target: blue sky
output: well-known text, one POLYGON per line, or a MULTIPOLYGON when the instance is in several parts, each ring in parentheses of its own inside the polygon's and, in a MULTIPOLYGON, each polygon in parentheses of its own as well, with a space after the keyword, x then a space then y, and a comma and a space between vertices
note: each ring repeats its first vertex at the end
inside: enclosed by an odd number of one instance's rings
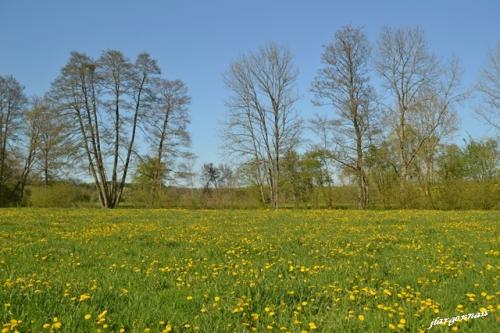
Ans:
MULTIPOLYGON (((23 84, 30 95, 40 95, 46 92, 73 49, 96 57, 105 49, 113 48, 121 50, 132 59, 141 51, 149 52, 159 63, 165 76, 170 79, 179 78, 187 82, 192 98, 191 107, 193 150, 198 157, 198 163, 224 161, 224 155, 219 148, 221 144, 218 134, 225 114, 224 99, 228 95, 221 78, 230 63, 245 52, 254 50, 270 41, 275 41, 290 48, 294 54, 296 64, 300 70, 298 86, 302 98, 297 105, 297 110, 305 119, 321 111, 311 104, 310 83, 319 67, 322 45, 329 41, 337 29, 346 24, 361 26, 371 41, 375 42, 383 26, 420 26, 424 30, 430 46, 439 57, 445 58, 454 54, 460 58, 464 88, 470 87, 477 81, 481 67, 486 64, 488 52, 500 38, 500 1, 477 0, 473 1, 287 1, 283 0, 221 1, 122 1, 50 1, 0 0, 0 75, 11 74, 23 84)), ((469 134, 475 137, 490 135, 470 111, 479 104, 477 99, 472 99, 458 108, 462 125, 454 140, 459 140, 469 134)))

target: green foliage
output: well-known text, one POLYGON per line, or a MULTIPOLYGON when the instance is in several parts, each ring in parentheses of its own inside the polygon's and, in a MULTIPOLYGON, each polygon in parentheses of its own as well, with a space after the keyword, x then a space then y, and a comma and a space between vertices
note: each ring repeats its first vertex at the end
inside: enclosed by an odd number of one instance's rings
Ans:
POLYGON ((488 182, 496 179, 500 176, 499 172, 500 162, 500 148, 497 141, 492 139, 481 141, 477 141, 471 139, 463 149, 455 145, 445 146, 437 161, 441 178, 446 181, 451 180, 471 180, 479 182, 488 182))
POLYGON ((437 207, 444 209, 500 209, 500 186, 498 182, 488 181, 490 182, 479 182, 460 180, 450 180, 442 183, 434 189, 437 207))
POLYGON ((44 186, 31 186, 29 189, 30 193, 29 202, 30 206, 35 207, 64 207, 87 206, 90 204, 95 194, 93 190, 87 186, 78 185, 66 183, 55 183, 55 184, 44 186))
POLYGON ((155 180, 161 183, 165 182, 167 175, 167 168, 165 163, 158 163, 158 159, 153 157, 146 157, 139 163, 136 169, 132 182, 135 184, 145 186, 150 186, 155 180))

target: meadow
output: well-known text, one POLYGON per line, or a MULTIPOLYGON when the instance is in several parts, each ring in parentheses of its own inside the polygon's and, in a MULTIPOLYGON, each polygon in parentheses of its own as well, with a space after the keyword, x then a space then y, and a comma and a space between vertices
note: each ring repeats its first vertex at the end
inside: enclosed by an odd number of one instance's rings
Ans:
POLYGON ((339 211, 317 210, 152 210, 32 209, 1 209, 0 215, 0 332, 340 332, 499 332, 500 211, 339 211), (434 319, 483 311, 489 314, 484 317, 426 329, 434 319))

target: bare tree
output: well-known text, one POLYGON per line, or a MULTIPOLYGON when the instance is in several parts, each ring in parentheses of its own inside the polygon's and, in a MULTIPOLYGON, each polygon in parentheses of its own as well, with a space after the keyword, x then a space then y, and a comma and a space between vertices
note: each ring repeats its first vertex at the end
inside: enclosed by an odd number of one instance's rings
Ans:
POLYGON ((216 190, 219 186, 219 181, 221 177, 221 171, 217 166, 212 163, 205 163, 202 167, 200 175, 201 181, 204 185, 204 191, 207 192, 211 187, 212 186, 216 190))
MULTIPOLYGON (((34 155, 34 150, 32 150, 30 130, 26 130, 30 123, 27 116, 28 110, 28 99, 24 93, 24 89, 14 77, 10 76, 0 76, 0 202, 2 205, 21 200, 24 193, 24 185, 26 184, 32 164, 32 158, 34 155), (26 138, 28 151, 26 156, 23 155, 23 143, 26 143, 26 138)), ((33 139, 36 140, 36 132, 35 130, 33 139)))
POLYGON ((155 61, 146 53, 140 54, 134 63, 130 62, 120 51, 107 50, 97 61, 84 54, 73 52, 69 61, 53 84, 50 95, 61 113, 68 112, 75 131, 79 134, 82 149, 87 159, 89 171, 95 183, 101 205, 107 208, 115 208, 121 199, 126 180, 140 119, 155 102, 154 89, 156 78, 160 71, 155 61))
POLYGON ((280 167, 282 156, 298 144, 300 132, 300 123, 293 110, 293 106, 298 97, 295 91, 295 85, 298 73, 293 64, 291 52, 286 48, 270 43, 255 53, 251 53, 242 57, 232 64, 225 77, 225 85, 232 93, 226 104, 229 111, 224 138, 226 150, 231 153, 243 158, 247 162, 255 166, 256 176, 261 192, 262 200, 264 200, 264 184, 268 186, 272 205, 275 209, 279 207, 279 195, 280 167))
POLYGON ((71 128, 66 122, 64 117, 60 117, 56 109, 50 106, 47 100, 38 98, 31 103, 33 104, 30 118, 35 122, 38 130, 37 151, 38 151, 36 159, 34 163, 35 171, 39 173, 45 185, 48 185, 55 179, 63 176, 64 169, 76 159, 76 153, 74 139, 70 130, 71 128))
POLYGON ((457 116, 452 107, 454 103, 458 101, 465 96, 460 94, 455 94, 456 87, 458 83, 458 62, 455 60, 450 63, 443 76, 442 81, 438 86, 438 90, 429 91, 426 97, 419 104, 417 108, 418 112, 410 114, 408 142, 408 146, 415 152, 414 160, 410 161, 415 169, 422 191, 429 201, 433 206, 431 187, 434 181, 435 167, 437 151, 439 146, 456 131, 458 122, 457 116))
POLYGON ((490 53, 489 65, 484 69, 480 81, 477 86, 477 90, 482 94, 486 108, 483 108, 476 110, 477 114, 481 117, 482 120, 494 128, 497 132, 500 131, 500 41, 496 44, 496 49, 490 53))
POLYGON ((161 80, 159 87, 157 106, 153 110, 152 114, 147 117, 148 136, 155 152, 155 158, 156 166, 153 172, 151 183, 151 205, 154 205, 158 191, 164 181, 160 175, 165 164, 168 172, 174 172, 178 169, 175 165, 176 159, 185 157, 190 153, 185 150, 191 144, 190 135, 187 129, 190 120, 188 106, 190 102, 190 98, 187 93, 187 88, 183 82, 179 80, 161 80))
POLYGON ((21 128, 24 133, 24 137, 21 141, 26 145, 17 151, 18 154, 23 154, 20 158, 23 163, 16 181, 11 193, 17 197, 18 197, 21 202, 25 193, 25 188, 30 178, 31 173, 33 170, 35 162, 37 158, 38 152, 41 129, 40 123, 38 119, 39 109, 38 110, 37 98, 32 103, 32 108, 24 112, 23 117, 23 124, 21 128))
POLYGON ((369 83, 368 70, 368 63, 370 55, 370 47, 366 37, 361 29, 350 26, 346 26, 336 32, 334 40, 326 45, 321 58, 324 66, 319 72, 312 85, 312 89, 316 97, 314 103, 320 105, 332 105, 337 116, 332 123, 334 146, 331 150, 333 159, 355 174, 358 190, 358 207, 364 209, 369 205, 368 180, 364 159, 364 155, 369 146, 373 129, 374 99, 374 93, 369 83))
POLYGON ((0 76, 0 188, 4 188, 5 182, 9 179, 8 164, 9 154, 13 153, 15 143, 19 141, 24 114, 27 107, 28 100, 24 93, 24 89, 14 77, 10 76, 0 76))
POLYGON ((437 59, 429 50, 421 30, 417 28, 411 29, 396 29, 384 28, 379 41, 376 67, 393 101, 392 105, 387 107, 387 117, 397 136, 397 147, 399 160, 397 168, 400 186, 400 198, 402 207, 406 206, 407 195, 406 190, 411 168, 413 167, 418 154, 427 142, 438 134, 438 129, 448 121, 453 104, 463 98, 463 94, 457 94, 458 81, 458 69, 456 61, 452 61, 450 67, 447 72, 437 59))

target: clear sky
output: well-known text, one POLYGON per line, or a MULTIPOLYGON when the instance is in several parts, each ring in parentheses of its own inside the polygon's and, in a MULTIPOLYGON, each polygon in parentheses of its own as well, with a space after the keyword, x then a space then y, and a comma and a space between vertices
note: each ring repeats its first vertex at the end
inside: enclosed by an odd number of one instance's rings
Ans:
MULTIPOLYGON (((222 76, 231 62, 245 52, 254 50, 272 40, 291 48, 300 71, 298 87, 302 97, 296 108, 305 119, 319 111, 311 104, 310 83, 319 67, 322 45, 330 40, 337 29, 346 24, 361 26, 370 39, 375 42, 383 26, 419 26, 424 29, 429 45, 438 56, 444 58, 454 54, 460 58, 463 74, 464 88, 471 87, 478 80, 480 68, 486 63, 488 53, 500 38, 500 1, 491 0, 375 1, 299 1, 283 0, 213 1, 171 0, 157 1, 51 0, 44 1, 0 0, 0 75, 12 74, 25 86, 28 95, 41 95, 46 92, 73 50, 80 51, 96 57, 105 49, 114 48, 122 51, 132 59, 141 51, 149 52, 159 63, 166 78, 179 78, 187 82, 192 98, 191 106, 193 150, 198 157, 198 163, 224 161, 224 156, 219 148, 221 144, 218 134, 225 114, 224 99, 228 94, 223 85, 222 76)), ((491 134, 476 120, 471 111, 479 102, 473 99, 458 109, 462 127, 454 140, 460 140, 468 134, 479 137, 491 134)))

